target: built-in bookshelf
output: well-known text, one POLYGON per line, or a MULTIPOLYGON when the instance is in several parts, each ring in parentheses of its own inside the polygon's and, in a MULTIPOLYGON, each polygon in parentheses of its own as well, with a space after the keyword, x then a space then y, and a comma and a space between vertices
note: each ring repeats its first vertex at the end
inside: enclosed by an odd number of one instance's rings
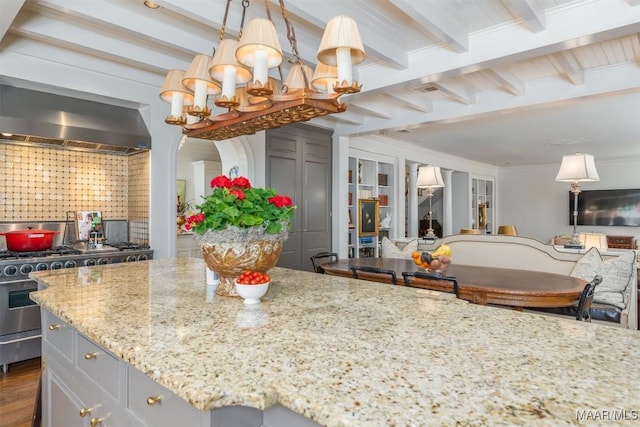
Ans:
POLYGON ((394 225, 393 219, 395 198, 394 173, 394 164, 359 157, 349 157, 348 202, 349 222, 348 257, 375 257, 380 256, 379 246, 383 236, 393 237, 394 225))
POLYGON ((486 179, 471 177, 471 208, 472 228, 476 229, 480 229, 482 233, 490 234, 495 232, 494 217, 494 183, 493 179, 486 179))

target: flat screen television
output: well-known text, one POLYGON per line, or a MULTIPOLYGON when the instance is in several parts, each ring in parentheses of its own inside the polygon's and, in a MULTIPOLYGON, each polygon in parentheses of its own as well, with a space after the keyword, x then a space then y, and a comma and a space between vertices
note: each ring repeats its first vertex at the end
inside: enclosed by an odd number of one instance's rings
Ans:
MULTIPOLYGON (((578 197, 578 211, 577 224, 582 225, 605 226, 640 226, 640 189, 617 189, 615 190, 583 190, 578 197)), ((570 225, 573 225, 574 194, 569 191, 569 213, 570 225)))

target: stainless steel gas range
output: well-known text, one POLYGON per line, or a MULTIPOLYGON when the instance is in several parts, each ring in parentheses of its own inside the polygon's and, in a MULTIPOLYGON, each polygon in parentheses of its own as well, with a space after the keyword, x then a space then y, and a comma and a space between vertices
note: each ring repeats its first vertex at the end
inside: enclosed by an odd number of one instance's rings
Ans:
POLYGON ((48 250, 33 252, 0 251, 0 364, 4 373, 8 371, 8 364, 40 356, 41 336, 40 309, 29 297, 29 293, 37 290, 37 283, 28 277, 29 272, 51 270, 140 261, 152 259, 153 253, 149 246, 126 243, 105 244, 101 249, 87 249, 85 244, 77 244, 73 246, 59 246, 48 250))

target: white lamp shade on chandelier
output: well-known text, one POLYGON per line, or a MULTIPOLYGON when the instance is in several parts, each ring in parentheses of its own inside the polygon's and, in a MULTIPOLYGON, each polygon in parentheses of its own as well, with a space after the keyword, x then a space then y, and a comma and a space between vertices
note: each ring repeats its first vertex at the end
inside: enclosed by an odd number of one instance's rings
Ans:
POLYGON ((425 166, 421 166, 418 171, 418 175, 416 185, 419 188, 430 188, 445 187, 444 182, 441 173, 440 167, 436 166, 429 165, 425 166))
POLYGON ((274 25, 270 20, 263 18, 253 18, 247 25, 239 41, 236 53, 236 58, 240 63, 253 68, 253 83, 259 82, 263 86, 268 80, 268 69, 276 67, 282 63, 283 56, 276 30, 274 25))
POLYGON ((555 180, 563 182, 598 181, 600 180, 597 172, 593 155, 580 153, 575 153, 577 154, 563 156, 560 168, 555 180))
POLYGON ((220 93, 221 89, 220 85, 213 80, 210 76, 209 71, 211 64, 211 57, 207 55, 196 55, 185 73, 183 80, 183 84, 194 93, 194 107, 198 110, 203 110, 206 108, 207 96, 212 94, 214 95, 220 93))
POLYGON ((345 81, 349 86, 353 81, 352 70, 352 66, 361 63, 365 58, 365 53, 361 38, 355 20, 348 16, 341 15, 332 18, 327 24, 318 50, 317 57, 320 62, 329 65, 337 67, 338 75, 338 80, 341 84, 345 81))
POLYGON ((193 104, 193 93, 186 87, 182 83, 184 76, 184 70, 170 70, 165 79, 159 95, 164 102, 171 104, 171 109, 170 116, 175 120, 177 120, 183 116, 184 106, 193 104))
POLYGON ((312 86, 317 89, 328 93, 333 92, 333 87, 338 81, 338 73, 336 67, 319 62, 316 67, 313 74, 311 82, 312 86))
POLYGON ((220 43, 213 57, 209 71, 210 76, 217 81, 222 82, 222 96, 231 99, 235 93, 236 85, 241 85, 246 83, 251 80, 252 75, 250 69, 246 66, 238 62, 236 56, 236 51, 238 44, 238 40, 228 39, 223 39, 220 43))
POLYGON ((286 86, 290 89, 301 89, 305 88, 310 87, 313 74, 312 70, 308 65, 295 64, 291 68, 285 82, 286 86), (305 76, 306 78, 306 85, 305 82, 305 76))

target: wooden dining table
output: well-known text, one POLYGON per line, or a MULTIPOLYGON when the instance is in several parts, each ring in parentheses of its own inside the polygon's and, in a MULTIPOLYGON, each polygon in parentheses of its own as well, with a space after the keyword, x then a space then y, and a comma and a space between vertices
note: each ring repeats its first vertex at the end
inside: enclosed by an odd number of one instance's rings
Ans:
MULTIPOLYGON (((547 308, 571 306, 576 303, 587 282, 583 280, 566 275, 526 270, 451 264, 443 274, 457 278, 460 298, 478 304, 491 304, 514 307, 518 309, 529 308, 547 308)), ((352 277, 351 265, 372 266, 395 271, 398 279, 396 284, 404 286, 402 272, 413 271, 426 271, 419 267, 410 259, 376 258, 350 258, 320 265, 326 274, 348 277, 352 277)), ((420 279, 412 279, 411 286, 442 291, 446 291, 447 282, 439 282, 420 279)), ((391 276, 366 273, 361 273, 359 277, 374 281, 391 283, 391 276)))

